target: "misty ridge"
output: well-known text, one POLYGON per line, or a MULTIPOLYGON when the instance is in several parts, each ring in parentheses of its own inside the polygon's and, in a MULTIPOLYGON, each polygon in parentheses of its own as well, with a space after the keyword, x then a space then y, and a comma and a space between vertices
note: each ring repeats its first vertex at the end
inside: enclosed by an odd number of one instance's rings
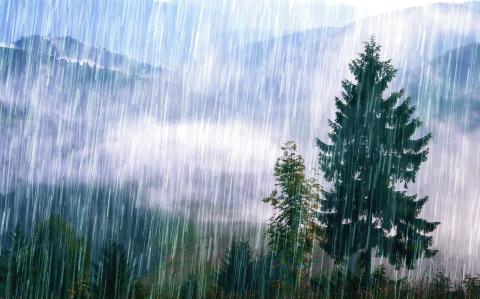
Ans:
MULTIPOLYGON (((415 181, 408 184, 408 193, 429 197, 418 217, 442 224, 429 232, 436 255, 419 261, 415 270, 387 268, 383 270, 399 278, 417 279, 428 273, 440 281, 439 270, 465 283, 466 290, 479 281, 463 281, 467 274, 476 274, 480 266, 479 247, 480 149, 480 3, 476 1, 459 4, 439 3, 370 16, 358 16, 347 8, 339 9, 347 22, 289 33, 295 24, 285 24, 284 32, 247 28, 229 32, 228 14, 203 7, 182 7, 181 1, 153 3, 141 0, 138 5, 126 4, 123 8, 139 18, 139 23, 124 22, 126 42, 117 41, 95 44, 103 36, 119 36, 108 31, 100 15, 126 15, 90 1, 77 5, 99 13, 89 15, 92 25, 81 32, 52 31, 48 34, 30 28, 45 28, 49 16, 49 1, 35 13, 24 0, 1 10, 6 24, 14 23, 12 15, 33 13, 37 16, 31 24, 16 29, 6 26, 0 34, 6 41, 0 45, 0 195, 0 237, 5 248, 12 245, 11 233, 18 225, 33 241, 41 225, 52 217, 62 217, 53 229, 69 224, 77 236, 86 236, 88 246, 78 237, 78 251, 90 250, 95 259, 114 247, 103 247, 112 239, 125 248, 125 259, 133 264, 121 293, 140 294, 138 298, 162 298, 162 286, 148 294, 138 290, 160 281, 180 287, 171 298, 207 298, 208 272, 216 270, 225 251, 247 250, 246 256, 265 253, 264 260, 252 262, 252 277, 262 281, 271 257, 266 254, 267 219, 275 214, 275 208, 261 201, 275 188, 274 166, 286 141, 294 140, 304 162, 305 177, 315 177, 323 190, 329 190, 333 183, 325 180, 319 167, 316 139, 328 140, 330 131, 328 120, 336 117, 335 97, 342 97, 341 81, 354 79, 348 64, 364 50, 364 43, 373 36, 380 47, 380 60, 389 60, 399 70, 384 95, 403 88, 423 124, 415 133, 415 138, 431 133, 428 157, 420 168, 415 181), (190 31, 156 33, 154 21, 160 14, 163 25, 183 23, 190 31), (145 54, 158 40, 167 41, 175 46, 155 50, 161 53, 145 54), (146 27, 154 38, 135 37, 134 31, 142 32, 146 27), (194 265, 203 276, 194 278, 188 270, 188 265, 194 265), (234 239, 242 235, 251 242, 247 245, 234 239), (214 31, 215 23, 216 19, 226 30, 214 31)), ((317 261, 311 272, 317 274, 335 265, 324 251, 317 248, 310 253, 317 261)), ((260 291, 266 297, 274 295, 235 276, 229 288, 260 291)), ((324 17, 337 18, 340 11, 324 10, 324 17)), ((372 266, 388 265, 388 260, 377 257, 372 266)), ((357 270, 355 255, 348 263, 352 271, 357 270)), ((342 284, 344 297, 354 289, 342 284)), ((362 277, 352 279, 352 284, 364 285, 362 277)), ((68 15, 63 15, 51 23, 61 24, 68 15)), ((400 289, 386 283, 385 290, 400 289)), ((123 298, 117 292, 109 298, 123 298)))

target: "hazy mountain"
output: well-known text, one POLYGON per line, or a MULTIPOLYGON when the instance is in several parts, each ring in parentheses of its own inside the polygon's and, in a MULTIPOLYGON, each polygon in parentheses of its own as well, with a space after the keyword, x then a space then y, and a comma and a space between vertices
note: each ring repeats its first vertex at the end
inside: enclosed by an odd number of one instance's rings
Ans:
POLYGON ((50 102, 59 101, 63 106, 71 102, 73 97, 78 99, 77 108, 81 107, 88 100, 89 96, 103 94, 104 101, 118 101, 123 98, 123 105, 135 102, 135 107, 131 107, 132 111, 137 111, 148 100, 144 97, 157 97, 157 101, 161 101, 161 94, 171 92, 179 93, 179 78, 170 71, 131 59, 123 55, 117 54, 103 48, 89 46, 71 37, 53 38, 48 38, 36 35, 21 38, 9 46, 0 47, 0 81, 6 88, 4 99, 0 99, 4 104, 8 102, 18 104, 27 102, 29 97, 48 97, 50 102), (31 94, 35 87, 40 94, 31 94), (140 89, 143 93, 143 97, 135 92, 140 89), (125 93, 132 93, 133 97, 125 97, 125 93), (151 87, 146 91, 145 86, 151 87))
MULTIPOLYGON (((438 4, 425 7, 412 8, 354 22, 342 28, 329 27, 291 34, 235 48, 234 52, 203 57, 204 63, 187 65, 173 73, 128 58, 102 48, 89 46, 73 38, 49 38, 34 36, 22 38, 14 43, 15 48, 1 47, 0 63, 1 84, 5 92, 0 99, 2 115, 6 121, 1 128, 19 154, 16 162, 33 159, 31 165, 15 166, 10 157, 12 149, 6 150, 2 156, 3 165, 9 165, 15 173, 35 172, 34 177, 48 177, 52 170, 43 164, 42 156, 55 157, 54 175, 63 176, 64 167, 76 167, 70 174, 89 176, 115 172, 117 161, 104 162, 112 157, 108 151, 117 146, 119 136, 109 136, 127 130, 129 126, 151 126, 145 120, 153 122, 153 130, 167 130, 174 122, 217 122, 240 121, 264 128, 272 125, 276 129, 268 135, 282 134, 293 137, 300 142, 313 139, 320 130, 320 120, 329 116, 333 97, 340 92, 340 81, 348 76, 347 65, 371 34, 375 33, 384 50, 385 57, 394 59, 394 64, 401 69, 398 82, 404 81, 415 72, 406 72, 449 51, 479 38, 480 27, 476 26, 480 13, 477 3, 461 4, 438 4), (34 157, 29 157, 29 150, 39 151, 34 157), (27 138, 28 134, 38 135, 40 139, 27 138), (40 138, 47 138, 51 142, 42 142, 40 138)), ((177 17, 184 13, 174 1, 163 9, 177 9, 177 17)), ((427 106, 428 100, 421 95, 419 105, 427 106)), ((174 17, 169 21, 173 26, 179 20, 174 17)), ((135 176, 141 169, 137 169, 128 176, 135 176)), ((180 46, 189 44, 180 38, 180 46)), ((186 20, 194 20, 193 11, 191 17, 185 16, 186 20)), ((414 95, 421 94, 410 87, 414 95)), ((445 71, 431 69, 432 73, 445 71)))
POLYGON ((468 131, 473 131, 480 128, 480 85, 477 83, 480 82, 480 43, 474 43, 450 51, 419 67, 409 71, 406 77, 408 78, 408 92, 414 100, 420 100, 419 106, 422 114, 441 119, 443 121, 452 123, 468 131))
MULTIPOLYGON (((478 21, 480 17, 480 2, 468 2, 461 4, 450 4, 444 3, 434 4, 422 7, 415 7, 358 20, 338 29, 320 28, 281 37, 253 44, 237 50, 237 58, 242 60, 245 65, 263 67, 271 65, 279 66, 287 64, 291 61, 305 61, 305 67, 314 68, 323 67, 351 58, 362 49, 362 42, 374 35, 383 49, 384 57, 391 57, 396 64, 403 68, 417 66, 436 57, 449 50, 480 40, 480 28, 478 21)), ((304 67, 303 63, 299 68, 304 67)))
POLYGON ((52 38, 48 38, 37 35, 22 37, 13 44, 16 49, 20 49, 29 52, 54 57, 55 59, 78 64, 120 72, 134 76, 141 77, 152 77, 161 75, 164 70, 160 67, 154 67, 148 64, 139 62, 119 54, 114 53, 104 48, 88 46, 81 42, 71 37, 52 38))
POLYGON ((393 64, 400 69, 396 84, 405 81, 408 70, 416 68, 454 49, 480 41, 480 2, 469 2, 461 4, 450 4, 442 3, 419 7, 415 7, 362 19, 351 23, 341 28, 321 28, 279 37, 236 48, 233 55, 223 55, 224 66, 218 68, 225 71, 232 63, 234 67, 233 77, 247 87, 239 89, 238 97, 256 99, 277 114, 287 110, 283 115, 289 119, 292 127, 298 128, 305 124, 305 119, 310 119, 316 126, 317 120, 329 117, 332 99, 340 93, 340 81, 349 77, 348 63, 362 50, 363 42, 374 36, 382 48, 382 54, 385 59, 392 59, 393 64), (297 107, 293 111, 290 107, 297 107))
MULTIPOLYGON (((118 54, 113 54, 106 50, 89 47, 71 38, 52 39, 34 36, 21 39, 15 43, 15 47, 0 47, 0 87, 2 91, 0 98, 0 131, 3 138, 0 153, 0 163, 3 169, 9 169, 9 175, 3 177, 2 190, 20 177, 30 182, 25 176, 28 166, 23 162, 28 161, 37 167, 31 168, 35 174, 31 173, 37 180, 43 181, 55 172, 65 174, 65 167, 73 169, 72 175, 78 178, 90 172, 86 168, 98 163, 104 165, 105 157, 101 155, 96 156, 94 149, 102 146, 99 141, 104 139, 113 126, 118 126, 127 118, 153 119, 158 120, 166 119, 173 120, 192 113, 186 110, 182 102, 181 82, 174 75, 159 68, 136 62, 118 54), (36 155, 30 156, 29 151, 35 151, 36 155), (85 166, 87 161, 94 162, 89 166, 85 166)), ((197 109, 196 105, 188 105, 189 109, 197 109)))
POLYGON ((262 67, 269 61, 274 60, 279 65, 283 63, 289 63, 294 57, 293 53, 300 55, 302 52, 308 55, 308 47, 315 43, 321 42, 333 37, 340 33, 341 29, 334 27, 327 27, 323 28, 318 28, 276 37, 235 48, 231 53, 224 53, 224 59, 231 59, 232 56, 241 61, 248 67, 262 67))
POLYGON ((145 0, 128 1, 106 0, 72 0, 68 1, 54 0, 2 0, 0 4, 0 42, 12 42, 24 36, 37 35, 54 37, 63 36, 71 36, 88 44, 106 48, 154 65, 161 65, 168 68, 177 67, 183 63, 200 60, 211 50, 220 51, 226 48, 269 38, 276 35, 322 26, 332 26, 343 25, 357 18, 357 10, 347 5, 329 5, 323 1, 303 2, 293 5, 284 1, 255 1, 251 0, 233 1, 217 1, 175 0, 167 1, 145 0))

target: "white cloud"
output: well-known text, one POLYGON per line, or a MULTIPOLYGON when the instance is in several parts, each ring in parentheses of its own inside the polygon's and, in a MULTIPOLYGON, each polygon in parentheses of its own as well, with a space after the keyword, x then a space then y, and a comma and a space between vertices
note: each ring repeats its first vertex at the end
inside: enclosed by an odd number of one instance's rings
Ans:
POLYGON ((107 149, 108 155, 114 163, 122 168, 121 173, 125 174, 130 173, 143 172, 146 167, 149 171, 156 170, 162 165, 169 165, 173 167, 186 166, 208 172, 216 172, 220 171, 250 173, 266 171, 273 167, 275 155, 279 148, 273 141, 269 131, 260 131, 257 127, 240 122, 215 123, 201 122, 186 122, 175 124, 163 124, 148 120, 131 123, 126 122, 118 128, 113 129, 107 138, 108 142, 107 149))
MULTIPOLYGON (((104 149, 107 158, 108 168, 118 178, 126 180, 140 180, 151 188, 150 200, 152 205, 159 206, 165 210, 176 211, 187 207, 194 209, 200 202, 203 206, 213 204, 226 214, 231 207, 241 206, 234 218, 251 220, 264 218, 266 213, 260 199, 267 195, 273 185, 271 181, 274 164, 281 147, 275 142, 270 130, 263 130, 253 125, 237 121, 229 121, 224 123, 202 122, 159 123, 152 120, 126 122, 118 127, 112 128, 107 137, 104 149), (242 218, 243 213, 248 213, 250 218, 242 218)), ((212 217, 216 215, 212 209, 212 217)))

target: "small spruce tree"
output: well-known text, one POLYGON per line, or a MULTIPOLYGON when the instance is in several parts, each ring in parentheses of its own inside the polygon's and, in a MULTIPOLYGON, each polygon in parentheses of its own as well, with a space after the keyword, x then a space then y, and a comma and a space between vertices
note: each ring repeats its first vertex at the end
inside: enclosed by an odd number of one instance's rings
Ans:
POLYGON ((274 215, 271 217, 267 233, 274 260, 282 274, 281 280, 293 283, 294 288, 299 286, 301 275, 312 253, 315 239, 320 240, 322 229, 317 219, 317 215, 319 208, 319 185, 312 179, 307 179, 305 175, 305 167, 303 157, 297 153, 295 142, 289 141, 282 147, 283 156, 278 159, 275 166, 276 189, 263 201, 274 207, 274 215))

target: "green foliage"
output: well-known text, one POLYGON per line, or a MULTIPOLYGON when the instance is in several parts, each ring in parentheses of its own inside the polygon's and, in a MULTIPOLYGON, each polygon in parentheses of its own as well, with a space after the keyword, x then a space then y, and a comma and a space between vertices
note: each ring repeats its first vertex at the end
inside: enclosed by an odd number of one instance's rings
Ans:
POLYGON ((200 284, 199 280, 195 275, 191 274, 187 278, 183 283, 180 289, 179 299, 199 299, 204 298, 203 294, 202 293, 200 284))
POLYGON ((278 159, 275 166, 276 189, 264 201, 272 206, 275 212, 270 220, 267 234, 276 266, 282 274, 283 278, 293 282, 295 286, 299 286, 302 267, 307 263, 311 255, 315 240, 320 240, 322 232, 316 216, 319 208, 319 186, 314 180, 305 178, 305 167, 303 157, 296 152, 296 143, 289 141, 282 147, 283 156, 278 159))
POLYGON ((448 298, 451 296, 449 296, 452 290, 453 285, 451 280, 444 272, 438 271, 438 272, 434 274, 432 279, 430 283, 430 292, 433 298, 448 298))
POLYGON ((31 239, 27 238, 21 229, 17 228, 11 236, 11 248, 8 256, 7 277, 5 292, 7 298, 88 298, 88 289, 90 265, 90 249, 86 241, 77 237, 72 227, 61 219, 57 217, 51 217, 50 219, 38 225, 31 239))
POLYGON ((390 285, 390 280, 386 273, 385 267, 381 266, 376 269, 372 274, 372 289, 374 293, 384 293, 389 289, 390 285))
POLYGON ((29 251, 30 249, 28 245, 26 236, 19 226, 10 234, 10 241, 11 245, 9 251, 4 253, 2 259, 6 265, 4 292, 5 296, 9 298, 19 298, 24 290, 22 285, 28 280, 28 274, 29 272, 27 267, 29 260, 29 251))
POLYGON ((70 225, 58 217, 52 217, 46 221, 39 224, 30 238, 18 227, 11 233, 9 250, 3 252, 0 258, 0 266, 2 270, 0 276, 0 297, 13 298, 147 298, 149 290, 140 280, 134 281, 133 269, 122 246, 114 242, 109 242, 102 250, 99 261, 93 265, 92 271, 91 249, 89 243, 84 239, 79 237, 70 225))
POLYGON ((131 294, 130 298, 139 299, 150 298, 151 292, 151 291, 146 284, 145 284, 140 280, 136 280, 133 286, 133 290, 131 294))
POLYGON ((26 236, 19 227, 11 234, 8 249, 3 251, 0 260, 4 270, 1 282, 5 288, 0 297, 11 298, 181 298, 349 298, 479 298, 480 281, 478 277, 467 275, 461 282, 453 282, 444 272, 438 272, 428 279, 410 282, 405 278, 394 280, 389 277, 385 268, 379 267, 372 273, 370 289, 366 289, 362 286, 361 275, 348 271, 345 267, 337 266, 332 270, 314 279, 302 277, 306 283, 294 290, 289 283, 281 279, 273 254, 261 255, 255 259, 247 240, 232 241, 221 263, 220 271, 210 271, 201 266, 186 278, 181 278, 164 293, 154 294, 149 292, 151 281, 136 279, 128 254, 122 246, 115 242, 107 242, 101 251, 99 258, 94 264, 94 271, 88 271, 88 264, 82 265, 82 261, 89 261, 90 251, 87 243, 70 229, 72 228, 59 218, 52 218, 38 226, 32 236, 26 236), (85 255, 89 258, 79 258, 80 248, 85 248, 85 255), (64 271, 64 276, 60 277, 51 271, 64 271), (64 285, 71 286, 60 294, 64 285), (56 283, 52 283, 52 279, 60 279, 56 283), (88 286, 92 286, 90 294, 88 286), (99 284, 105 287, 98 288, 99 284))
POLYGON ((311 285, 307 298, 383 298, 387 299, 394 298, 429 298, 427 299, 480 298, 474 290, 472 294, 466 284, 470 282, 475 290, 478 285, 479 278, 467 275, 463 282, 453 282, 445 273, 441 272, 434 273, 431 278, 423 280, 415 280, 409 281, 406 277, 395 280, 388 276, 384 267, 377 268, 372 274, 372 283, 370 289, 365 289, 362 284, 360 276, 342 267, 335 267, 330 273, 322 275, 311 281, 311 285))
POLYGON ((405 265, 409 268, 413 268, 418 258, 432 256, 437 252, 431 249, 432 239, 429 235, 439 224, 418 217, 428 198, 419 198, 415 195, 407 195, 406 191, 397 189, 397 184, 403 184, 405 189, 409 183, 414 182, 421 163, 427 160, 427 145, 431 137, 430 134, 414 139, 415 132, 422 124, 419 119, 413 117, 415 109, 410 103, 410 98, 400 101, 405 92, 402 90, 393 93, 385 99, 382 96, 397 73, 389 61, 380 61, 380 48, 373 38, 365 43, 364 52, 349 65, 354 81, 344 80, 342 97, 334 99, 337 110, 335 119, 329 122, 331 130, 329 137, 331 145, 317 139, 317 145, 319 149, 319 164, 326 180, 332 183, 333 189, 323 192, 321 220, 326 226, 326 242, 322 248, 337 262, 341 262, 347 257, 361 252, 365 259, 365 277, 368 285, 370 276, 372 250, 376 248, 376 255, 388 258, 389 262, 397 267, 405 265))
POLYGON ((338 268, 331 272, 327 280, 327 289, 324 290, 324 292, 328 297, 335 298, 354 298, 359 296, 360 277, 356 274, 342 268, 338 268))
POLYGON ((132 293, 134 292, 133 267, 128 259, 127 254, 122 245, 112 240, 103 247, 99 261, 95 268, 95 274, 96 278, 94 288, 94 293, 95 297, 108 299, 113 298, 130 298, 132 293))
POLYGON ((73 298, 83 298, 87 296, 88 276, 90 269, 91 258, 90 249, 86 241, 77 237, 74 228, 60 218, 56 217, 53 217, 38 226, 33 239, 32 262, 38 263, 34 268, 38 270, 32 279, 38 283, 35 294, 37 295, 42 294, 46 297, 64 298, 68 297, 73 298))
POLYGON ((467 275, 464 279, 463 281, 463 285, 465 289, 465 292, 468 298, 480 298, 480 277, 472 276, 473 275, 467 275))
POLYGON ((252 274, 251 281, 253 293, 259 298, 269 298, 273 290, 272 287, 276 278, 278 278, 278 273, 274 273, 274 268, 272 267, 274 259, 271 254, 264 255, 262 254, 253 261, 252 268, 252 274))
POLYGON ((4 296, 6 291, 7 278, 8 272, 8 256, 9 254, 3 251, 1 255, 0 253, 0 297, 4 296))
POLYGON ((222 259, 218 273, 217 282, 217 286, 222 293, 227 294, 239 294, 246 293, 252 290, 253 267, 252 254, 249 242, 245 240, 236 241, 234 238, 230 244, 229 248, 228 248, 224 258, 222 259))

